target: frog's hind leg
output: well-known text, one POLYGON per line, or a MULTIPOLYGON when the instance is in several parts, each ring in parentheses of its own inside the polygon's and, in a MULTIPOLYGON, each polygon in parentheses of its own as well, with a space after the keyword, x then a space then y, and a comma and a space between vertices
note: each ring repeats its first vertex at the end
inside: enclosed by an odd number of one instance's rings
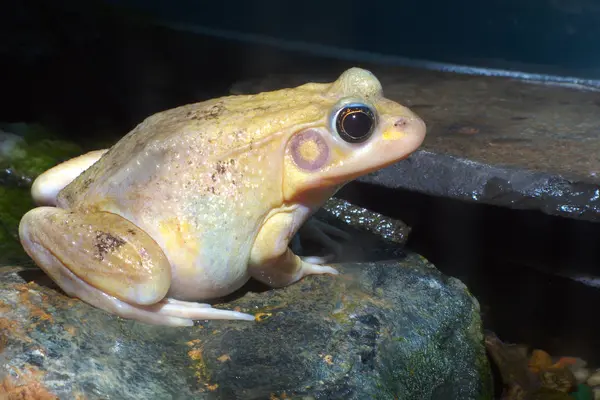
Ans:
POLYGON ((101 158, 108 150, 104 149, 100 150, 92 151, 59 164, 39 175, 34 181, 32 185, 31 192, 35 204, 42 206, 55 206, 58 193, 78 176, 101 158))
POLYGON ((72 212, 55 207, 40 207, 29 211, 22 218, 19 228, 20 239, 26 251, 41 268, 69 295, 80 299, 94 306, 122 317, 135 319, 146 323, 179 326, 193 325, 193 319, 236 319, 253 320, 253 316, 233 311, 215 309, 205 304, 183 302, 165 298, 171 283, 171 268, 168 260, 156 242, 142 230, 119 215, 105 212, 85 213, 72 212))

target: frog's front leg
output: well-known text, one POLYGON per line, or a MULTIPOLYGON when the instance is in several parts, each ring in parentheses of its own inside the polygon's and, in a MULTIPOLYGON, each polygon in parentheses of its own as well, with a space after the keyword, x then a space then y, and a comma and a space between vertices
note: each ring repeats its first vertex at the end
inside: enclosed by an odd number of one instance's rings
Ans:
POLYGON ((52 207, 40 207, 29 211, 22 218, 19 228, 20 239, 26 251, 33 259, 68 295, 79 298, 92 305, 125 318, 132 318, 146 323, 179 326, 193 325, 193 319, 236 319, 253 320, 254 316, 232 311, 215 309, 206 304, 179 301, 166 298, 171 282, 171 266, 163 251, 151 237, 135 225, 118 215, 105 212, 74 212, 52 207))
POLYGON ((281 211, 270 216, 262 226, 256 238, 251 252, 249 264, 249 272, 252 277, 272 287, 282 287, 293 283, 308 275, 315 274, 338 274, 337 269, 311 262, 310 258, 304 259, 294 254, 288 245, 295 231, 294 212, 281 211))

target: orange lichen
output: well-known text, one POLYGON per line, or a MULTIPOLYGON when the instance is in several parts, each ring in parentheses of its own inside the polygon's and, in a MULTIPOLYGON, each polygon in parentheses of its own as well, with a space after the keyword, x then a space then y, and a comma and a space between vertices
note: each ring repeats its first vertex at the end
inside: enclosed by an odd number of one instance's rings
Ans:
POLYGON ((539 373, 541 369, 549 368, 552 364, 552 359, 550 355, 546 352, 542 350, 537 349, 533 351, 531 356, 529 360, 528 366, 530 370, 535 373, 539 373))
POLYGON ((72 336, 74 336, 75 335, 77 330, 76 329, 74 326, 70 325, 65 325, 64 328, 64 330, 72 336))
POLYGON ((260 322, 265 320, 272 316, 272 313, 258 313, 254 315, 255 319, 255 320, 260 322))
POLYGON ((217 384, 205 384, 206 388, 210 391, 214 391, 220 386, 217 384))
POLYGON ((27 335, 22 327, 17 321, 11 320, 7 318, 0 318, 0 335, 17 338, 24 341, 28 343, 32 342, 32 339, 27 335))
POLYGON ((202 351, 202 347, 198 347, 188 351, 188 355, 190 359, 194 361, 193 368, 195 371, 194 375, 198 378, 199 383, 206 382, 209 380, 209 374, 205 363, 203 357, 202 351))
POLYGON ((570 357, 561 357, 554 365, 553 363, 553 367, 565 367, 567 366, 576 364, 578 360, 576 359, 578 358, 570 357))
MULTIPOLYGON (((53 321, 53 317, 31 301, 31 287, 36 285, 31 281, 27 284, 22 284, 15 287, 19 292, 19 303, 24 306, 28 309, 30 314, 32 318, 37 318, 38 321, 33 323, 29 328, 29 330, 33 329, 42 321, 49 321, 51 324, 53 321)), ((44 302, 42 298, 42 305, 44 302)))
POLYGON ((201 349, 193 349, 188 352, 188 356, 193 360, 202 360, 202 353, 201 349))
POLYGON ((323 359, 323 361, 329 365, 333 365, 333 356, 328 354, 320 353, 319 352, 319 357, 323 359))
POLYGON ((27 365, 21 370, 17 368, 13 368, 16 374, 20 377, 19 381, 15 381, 9 376, 5 377, 3 381, 0 384, 0 399, 5 400, 43 400, 58 399, 58 397, 47 390, 40 382, 45 372, 39 371, 35 366, 27 365))
POLYGON ((197 344, 200 344, 200 339, 196 339, 192 340, 185 343, 189 346, 193 346, 197 344))
POLYGON ((221 355, 221 356, 216 359, 221 362, 230 361, 231 359, 229 355, 225 354, 221 355))
POLYGON ((0 301, 0 313, 4 314, 5 313, 9 312, 11 310, 11 306, 5 303, 0 301))
POLYGON ((0 384, 0 398, 3 400, 51 400, 58 399, 58 396, 51 394, 40 382, 28 382, 18 386, 10 377, 6 377, 0 384))
POLYGON ((0 332, 0 353, 2 353, 6 347, 8 343, 8 338, 5 333, 0 332))

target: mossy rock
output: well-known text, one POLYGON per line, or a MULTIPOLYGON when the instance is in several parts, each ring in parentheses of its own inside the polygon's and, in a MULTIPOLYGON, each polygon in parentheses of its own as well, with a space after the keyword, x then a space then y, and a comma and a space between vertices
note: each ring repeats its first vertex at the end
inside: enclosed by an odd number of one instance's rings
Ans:
POLYGON ((30 193, 30 185, 39 174, 59 163, 82 153, 82 149, 74 143, 60 139, 57 135, 38 124, 20 124, 0 124, 0 265, 29 263, 29 260, 18 240, 18 224, 22 215, 34 206, 30 193))
POLYGON ((56 134, 37 124, 20 124, 5 124, 0 126, 5 135, 12 135, 11 144, 0 151, 0 170, 4 172, 0 177, 0 183, 14 183, 19 181, 29 183, 42 172, 59 163, 82 153, 81 147, 74 143, 62 139, 56 134))

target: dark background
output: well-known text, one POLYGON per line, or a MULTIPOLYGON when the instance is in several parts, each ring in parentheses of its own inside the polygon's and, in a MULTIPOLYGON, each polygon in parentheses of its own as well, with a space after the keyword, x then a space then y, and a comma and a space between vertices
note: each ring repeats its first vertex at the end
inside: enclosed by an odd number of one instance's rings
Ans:
POLYGON ((562 74, 600 79, 600 2, 591 0, 478 0, 348 1, 332 0, 289 2, 277 0, 251 1, 209 1, 183 0, 175 1, 121 0, 107 0, 111 3, 135 7, 165 21, 234 32, 263 35, 287 41, 297 41, 408 58, 450 63, 462 63, 470 65, 562 74))

